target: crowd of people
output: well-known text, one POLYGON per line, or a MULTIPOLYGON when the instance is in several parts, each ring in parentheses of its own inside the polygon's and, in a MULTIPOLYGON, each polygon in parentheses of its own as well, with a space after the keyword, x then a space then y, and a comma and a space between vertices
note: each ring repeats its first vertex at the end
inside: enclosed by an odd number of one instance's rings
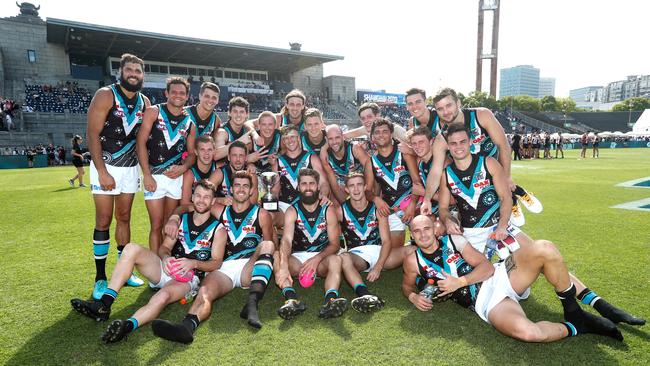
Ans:
POLYGON ((0 97, 0 130, 5 130, 10 131, 15 129, 15 125, 14 120, 16 112, 20 107, 14 100, 7 98, 0 97))
POLYGON ((26 95, 24 104, 28 109, 25 111, 63 113, 65 112, 77 114, 86 114, 93 95, 86 88, 80 87, 76 81, 73 82, 67 81, 61 82, 55 85, 49 84, 39 84, 25 85, 25 93, 26 95))
POLYGON ((249 292, 239 316, 255 329, 263 327, 258 309, 273 280, 285 301, 276 313, 288 322, 306 311, 306 299, 299 297, 297 283, 309 288, 317 277, 323 278, 323 300, 317 311, 319 318, 341 317, 349 307, 361 313, 381 310, 390 300, 372 292, 366 282, 387 281, 381 271, 403 267, 402 293, 420 311, 431 311, 435 302, 449 300, 471 310, 501 333, 524 342, 549 342, 589 332, 623 340, 616 323, 641 325, 646 322, 610 304, 568 271, 557 246, 546 240, 533 240, 521 230, 526 220, 514 214, 521 204, 534 214, 542 211, 541 202, 513 181, 510 171, 510 146, 501 126, 489 109, 462 107, 455 91, 446 87, 433 97, 434 106, 426 106, 426 91, 415 88, 407 90, 408 130, 383 117, 376 103, 363 103, 357 111, 362 127, 345 132, 336 124, 325 125, 321 111, 307 107, 307 97, 297 89, 286 94, 281 112, 266 111, 250 118, 250 105, 242 96, 229 99, 228 120, 222 123, 214 111, 221 89, 211 82, 202 83, 197 105, 186 107, 190 86, 182 77, 167 80, 166 102, 154 105, 139 92, 145 77, 141 58, 127 54, 122 56, 119 82, 97 91, 88 123, 88 144, 92 157, 90 185, 96 207, 93 240, 95 274, 92 300, 71 299, 73 310, 99 321, 109 321, 113 304, 124 286, 141 286, 145 282, 133 273, 136 268, 157 292, 128 319, 113 319, 100 337, 106 343, 118 342, 151 321, 154 335, 174 342, 191 343, 199 326, 213 314, 212 303, 239 286, 249 292), (529 296, 529 287, 542 273, 556 292, 564 313, 564 322, 530 321, 517 302, 529 296), (148 248, 130 242, 131 209, 141 173, 150 225, 148 248), (180 323, 157 318, 167 304, 194 297, 194 301, 180 323), (115 217, 118 260, 109 282, 105 266, 111 241, 109 229, 115 217), (347 283, 354 297, 348 303, 342 284, 347 283), (581 305, 594 307, 600 317, 583 310, 581 305), (412 241, 406 241, 405 227, 409 225, 412 241))

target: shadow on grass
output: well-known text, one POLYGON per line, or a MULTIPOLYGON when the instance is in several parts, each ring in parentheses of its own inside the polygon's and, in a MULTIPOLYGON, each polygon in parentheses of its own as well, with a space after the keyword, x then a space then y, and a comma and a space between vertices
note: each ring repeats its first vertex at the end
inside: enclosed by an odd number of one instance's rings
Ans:
POLYGON ((77 188, 79 187, 64 187, 66 188, 62 188, 51 191, 51 193, 55 193, 66 192, 79 189, 77 188))
MULTIPOLYGON (((487 364, 499 364, 509 360, 514 360, 525 363, 532 363, 565 364, 572 363, 595 364, 617 364, 618 360, 610 354, 603 350, 603 346, 624 351, 628 348, 626 344, 607 337, 589 334, 554 342, 549 344, 527 343, 521 342, 501 334, 490 325, 486 323, 474 312, 460 306, 450 301, 434 305, 434 314, 420 312, 412 306, 409 314, 403 317, 401 321, 401 327, 425 338, 434 339, 443 339, 447 341, 460 344, 465 343, 482 354, 487 364)), ((548 306, 538 303, 532 295, 528 300, 522 303, 522 307, 532 321, 546 320, 558 322, 563 320, 561 313, 551 311, 548 306)))
MULTIPOLYGON (((136 362, 141 358, 137 351, 140 346, 157 339, 150 330, 149 324, 144 326, 119 343, 106 345, 100 340, 100 336, 113 319, 127 319, 140 307, 146 304, 153 294, 145 288, 131 304, 120 310, 111 314, 110 320, 105 322, 97 322, 82 315, 71 309, 65 317, 37 334, 29 340, 8 360, 7 365, 22 365, 31 364, 35 365, 54 364, 86 364, 90 362, 95 362, 104 365, 112 365, 136 362)), ((182 347, 163 344, 149 364, 163 364, 174 353, 185 349, 182 347)), ((174 307, 173 303, 162 313, 174 307)))

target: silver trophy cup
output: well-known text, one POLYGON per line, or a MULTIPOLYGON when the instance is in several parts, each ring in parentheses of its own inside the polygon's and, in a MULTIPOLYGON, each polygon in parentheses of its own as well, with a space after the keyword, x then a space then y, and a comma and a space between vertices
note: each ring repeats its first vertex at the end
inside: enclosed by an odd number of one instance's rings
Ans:
POLYGON ((272 187, 277 183, 279 179, 279 175, 275 172, 264 172, 259 175, 265 188, 265 192, 261 200, 263 208, 268 211, 273 212, 278 211, 278 199, 271 191, 272 187))

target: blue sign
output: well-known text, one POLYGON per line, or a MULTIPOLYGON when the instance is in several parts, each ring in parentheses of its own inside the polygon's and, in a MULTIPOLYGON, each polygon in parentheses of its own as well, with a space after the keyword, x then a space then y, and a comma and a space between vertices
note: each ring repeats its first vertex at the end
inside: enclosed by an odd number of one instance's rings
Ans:
POLYGON ((396 94, 379 92, 359 91, 357 93, 357 99, 359 104, 366 102, 373 102, 381 105, 386 104, 390 104, 405 105, 405 94, 396 94))

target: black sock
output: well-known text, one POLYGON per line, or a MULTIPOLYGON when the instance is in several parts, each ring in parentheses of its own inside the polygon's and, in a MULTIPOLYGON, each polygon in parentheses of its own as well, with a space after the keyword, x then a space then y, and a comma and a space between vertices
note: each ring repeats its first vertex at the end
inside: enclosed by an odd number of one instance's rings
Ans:
POLYGON ((564 314, 575 312, 581 310, 575 298, 576 290, 575 285, 571 282, 571 286, 567 289, 561 292, 555 291, 562 304, 564 309, 564 314))
POLYGON ((362 296, 369 295, 371 294, 368 289, 366 285, 363 283, 359 284, 358 284, 354 287, 354 291, 356 295, 356 296, 360 297, 362 296))
POLYGON ((583 304, 592 306, 599 314, 615 323, 619 323, 624 322, 633 325, 645 325, 645 319, 635 317, 627 312, 612 305, 589 289, 587 287, 577 296, 583 304))
POLYGON ((285 300, 288 300, 292 299, 297 300, 298 298, 298 297, 293 287, 286 287, 282 289, 283 296, 285 297, 285 300))
POLYGON ((128 334, 132 332, 137 328, 139 324, 137 320, 134 318, 130 318, 126 320, 125 325, 125 329, 127 333, 128 334))
POLYGON ((191 314, 187 314, 185 318, 182 320, 182 324, 189 330, 193 333, 200 324, 200 321, 197 315, 191 314))
POLYGON ((104 305, 106 307, 110 309, 113 303, 119 294, 111 288, 107 288, 100 300, 104 305))
POLYGON ((95 228, 93 235, 93 252, 95 263, 96 268, 96 272, 95 281, 102 280, 107 280, 105 269, 106 265, 106 260, 110 243, 110 236, 108 230, 104 231, 100 231, 95 228))
POLYGON ((338 298, 339 294, 338 295, 338 290, 334 289, 328 289, 325 295, 324 302, 325 303, 326 303, 333 299, 338 298))
POLYGON ((117 248, 118 256, 121 256, 123 250, 125 246, 126 245, 117 245, 117 248))
POLYGON ((262 299, 273 272, 273 264, 274 260, 272 254, 261 254, 253 265, 251 282, 249 291, 251 295, 255 294, 256 298, 256 301, 262 299))
POLYGON ((523 188, 518 185, 516 185, 516 187, 513 193, 518 196, 523 196, 527 193, 526 192, 523 188))

